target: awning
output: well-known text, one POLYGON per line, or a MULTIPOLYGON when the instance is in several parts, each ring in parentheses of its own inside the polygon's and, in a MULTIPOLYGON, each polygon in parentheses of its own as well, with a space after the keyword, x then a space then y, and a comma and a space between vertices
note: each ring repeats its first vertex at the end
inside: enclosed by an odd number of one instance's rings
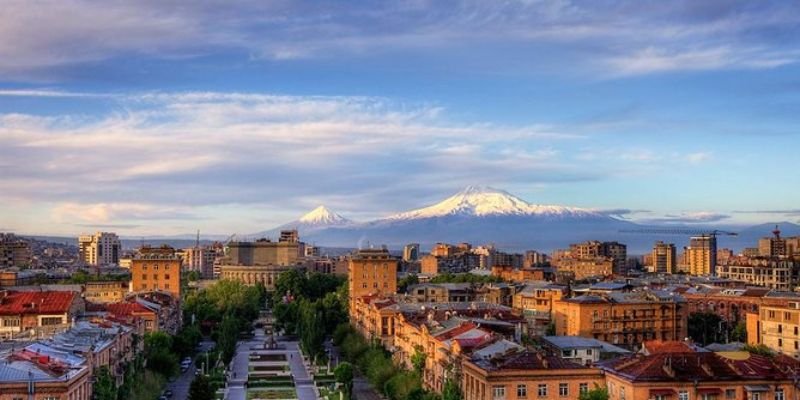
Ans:
POLYGON ((745 390, 749 392, 765 392, 769 391, 769 386, 765 385, 745 385, 745 390))
POLYGON ((719 388, 698 388, 697 390, 697 394, 702 395, 717 395, 722 393, 722 390, 719 388))
POLYGON ((665 388, 660 388, 658 389, 650 389, 649 394, 649 396, 671 396, 675 395, 675 391, 673 389, 665 388))

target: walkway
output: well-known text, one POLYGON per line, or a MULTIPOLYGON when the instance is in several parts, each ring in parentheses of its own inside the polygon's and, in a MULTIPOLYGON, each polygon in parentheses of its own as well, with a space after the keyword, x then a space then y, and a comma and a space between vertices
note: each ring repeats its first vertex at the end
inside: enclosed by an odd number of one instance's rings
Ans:
MULTIPOLYGON (((243 385, 247 382, 249 363, 249 353, 255 349, 260 349, 266 339, 263 329, 256 329, 254 339, 237 343, 237 351, 231 363, 231 369, 232 373, 229 381, 226 399, 231 400, 246 400, 246 389, 243 385), (235 372, 235 378, 232 377, 235 372)), ((285 354, 289 363, 297 394, 299 400, 317 400, 314 382, 302 361, 302 358, 297 341, 285 341, 278 339, 278 350, 266 350, 265 353, 285 354)))

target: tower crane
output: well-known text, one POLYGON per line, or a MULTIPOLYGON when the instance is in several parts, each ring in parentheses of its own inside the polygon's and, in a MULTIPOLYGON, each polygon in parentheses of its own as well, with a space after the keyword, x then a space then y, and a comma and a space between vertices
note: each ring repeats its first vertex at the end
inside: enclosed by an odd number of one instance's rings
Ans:
POLYGON ((690 235, 711 237, 715 238, 719 235, 734 236, 738 236, 739 233, 715 229, 713 230, 693 229, 673 228, 662 229, 656 228, 644 228, 642 229, 619 230, 620 233, 656 234, 675 235, 690 235))

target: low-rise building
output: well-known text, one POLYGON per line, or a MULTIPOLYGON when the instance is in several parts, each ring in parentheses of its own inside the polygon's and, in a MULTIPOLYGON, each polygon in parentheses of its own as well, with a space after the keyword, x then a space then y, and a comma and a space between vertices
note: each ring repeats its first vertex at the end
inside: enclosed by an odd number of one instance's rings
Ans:
POLYGON ((91 368, 85 359, 74 354, 62 352, 45 354, 26 348, 20 350, 8 351, 0 355, 0 400, 38 399, 45 400, 58 399, 81 400, 88 400, 92 398, 91 368))
POLYGON ((630 351, 596 339, 571 336, 546 336, 541 339, 543 346, 554 354, 565 360, 588 366, 598 362, 612 359, 631 354, 630 351))
POLYGON ((599 339, 629 349, 635 349, 648 340, 679 340, 687 336, 687 325, 688 309, 683 298, 679 295, 661 291, 647 290, 643 291, 622 293, 615 292, 604 295, 584 295, 556 301, 554 305, 554 315, 556 335, 577 336, 599 339))
POLYGON ((0 338, 12 339, 24 336, 35 338, 65 330, 70 326, 71 322, 85 307, 84 303, 77 293, 69 291, 43 291, 39 292, 27 291, 16 291, 0 290, 0 338))
POLYGON ((462 373, 461 388, 465 400, 530 399, 535 398, 544 400, 551 399, 578 399, 581 393, 604 385, 603 375, 599 369, 577 364, 554 356, 532 351, 520 351, 488 358, 475 357, 463 360, 461 368, 462 373))
POLYGON ((699 351, 681 342, 662 344, 657 351, 637 354, 602 363, 601 367, 605 373, 609 400, 710 400, 714 399, 777 400, 795 399, 797 395, 797 371, 800 367, 800 363, 785 356, 770 357, 741 351, 721 352, 699 351))

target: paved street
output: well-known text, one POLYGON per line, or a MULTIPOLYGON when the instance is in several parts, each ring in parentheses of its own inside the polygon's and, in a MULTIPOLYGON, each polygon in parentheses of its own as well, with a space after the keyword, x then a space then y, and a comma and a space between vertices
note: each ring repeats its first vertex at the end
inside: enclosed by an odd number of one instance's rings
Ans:
MULTIPOLYGON (((232 372, 234 372, 236 377, 231 379, 226 399, 231 400, 244 400, 246 397, 246 390, 243 383, 247 382, 249 354, 255 348, 260 348, 263 344, 266 338, 262 329, 256 329, 254 339, 247 341, 242 341, 237 344, 237 352, 231 364, 232 372)), ((314 383, 303 363, 300 351, 297 342, 291 341, 284 341, 279 339, 279 350, 272 350, 266 352, 277 354, 286 354, 294 381, 299 400, 317 400, 314 383)))
MULTIPOLYGON (((187 370, 179 375, 174 381, 167 384, 166 388, 173 391, 173 400, 183 400, 187 399, 190 386, 194 378, 196 369, 193 363, 187 370)), ((208 351, 214 347, 214 341, 205 341, 200 343, 200 346, 198 350, 198 354, 208 351)))

